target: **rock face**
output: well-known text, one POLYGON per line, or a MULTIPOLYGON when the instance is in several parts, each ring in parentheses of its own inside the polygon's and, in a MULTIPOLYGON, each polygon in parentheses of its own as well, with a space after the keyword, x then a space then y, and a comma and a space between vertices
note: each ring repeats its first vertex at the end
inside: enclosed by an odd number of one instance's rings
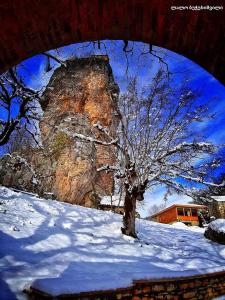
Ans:
MULTIPOLYGON (((99 145, 81 138, 74 137, 75 134, 105 141, 109 141, 107 136, 92 125, 99 124, 108 129, 110 136, 114 138, 119 121, 117 106, 119 89, 113 78, 111 67, 107 56, 93 56, 93 57, 77 59, 67 61, 67 66, 61 66, 54 73, 44 93, 41 104, 44 113, 40 125, 40 132, 43 149, 33 150, 32 155, 25 156, 38 179, 38 192, 42 194, 52 192, 56 198, 63 201, 82 205, 90 207, 96 207, 100 196, 110 195, 113 191, 114 187, 114 181, 111 173, 101 172, 97 172, 97 168, 107 164, 112 165, 116 161, 114 146, 105 146, 99 145)), ((30 184, 25 184, 22 188, 27 190, 31 190, 30 184)), ((11 172, 13 177, 15 177, 15 173, 11 172)), ((36 188, 32 186, 32 192, 36 188)), ((22 178, 25 174, 20 174, 22 178)))
POLYGON ((45 92, 42 102, 42 106, 44 111, 44 115, 40 125, 41 137, 44 148, 51 150, 53 155, 54 175, 50 184, 52 190, 56 197, 65 201, 76 203, 88 206, 91 206, 90 199, 94 194, 105 195, 112 193, 113 189, 113 181, 112 174, 100 173, 96 173, 96 168, 103 165, 114 163, 115 158, 112 154, 111 148, 91 143, 77 138, 73 138, 73 134, 76 133, 95 138, 104 139, 98 130, 94 129, 93 125, 99 123, 103 126, 108 128, 110 135, 114 137, 118 123, 117 106, 118 94, 119 90, 113 79, 112 72, 107 56, 94 56, 94 57, 78 59, 67 62, 67 67, 61 67, 55 71, 45 92))

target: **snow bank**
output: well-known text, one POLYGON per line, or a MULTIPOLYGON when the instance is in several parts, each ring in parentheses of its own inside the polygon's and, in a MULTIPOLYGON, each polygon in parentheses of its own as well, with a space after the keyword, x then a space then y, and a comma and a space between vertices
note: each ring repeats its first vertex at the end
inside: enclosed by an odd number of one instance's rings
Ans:
POLYGON ((174 227, 179 228, 188 229, 188 226, 186 225, 182 222, 175 222, 172 224, 170 224, 174 227))
POLYGON ((26 287, 31 285, 51 294, 56 295, 63 293, 73 293, 103 289, 109 289, 129 286, 136 279, 155 278, 181 276, 217 271, 225 269, 225 247, 208 241, 204 237, 202 232, 190 231, 189 226, 185 229, 138 219, 136 224, 139 240, 121 235, 122 216, 111 213, 50 200, 41 199, 34 196, 17 193, 0 186, 0 299, 21 300, 26 298, 22 291, 26 287))
POLYGON ((204 233, 205 229, 203 228, 201 228, 197 226, 188 226, 182 222, 175 222, 172 224, 170 224, 174 227, 190 231, 194 231, 204 233))

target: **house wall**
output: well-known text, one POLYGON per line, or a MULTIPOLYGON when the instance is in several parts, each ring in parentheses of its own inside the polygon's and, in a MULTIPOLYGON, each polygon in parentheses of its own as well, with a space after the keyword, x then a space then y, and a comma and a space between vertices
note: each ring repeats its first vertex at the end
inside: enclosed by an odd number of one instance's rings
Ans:
POLYGON ((167 224, 179 221, 183 222, 190 223, 193 225, 199 225, 198 218, 198 216, 194 216, 190 215, 191 216, 186 216, 178 215, 177 210, 178 207, 184 208, 186 207, 178 206, 174 206, 176 207, 171 207, 171 208, 163 212, 156 216, 151 218, 151 220, 156 221, 160 223, 165 223, 167 224))
POLYGON ((175 222, 177 219, 176 207, 172 207, 169 209, 164 212, 163 212, 157 216, 157 218, 158 222, 163 223, 168 223, 175 222))

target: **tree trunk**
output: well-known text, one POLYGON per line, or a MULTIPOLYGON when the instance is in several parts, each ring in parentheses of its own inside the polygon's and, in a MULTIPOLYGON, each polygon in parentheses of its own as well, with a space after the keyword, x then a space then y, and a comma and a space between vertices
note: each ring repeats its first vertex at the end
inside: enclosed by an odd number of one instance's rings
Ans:
POLYGON ((136 200, 137 200, 134 194, 126 192, 124 204, 124 211, 123 222, 123 226, 121 229, 122 233, 129 236, 136 238, 137 238, 136 232, 135 229, 135 222, 136 204, 136 200))
POLYGON ((121 229, 122 233, 129 236, 136 238, 137 238, 137 236, 135 228, 136 206, 136 201, 140 201, 144 200, 144 194, 147 187, 148 181, 149 180, 145 180, 144 183, 137 185, 139 186, 133 186, 131 189, 131 185, 127 184, 125 187, 125 194, 124 207, 123 226, 121 229))

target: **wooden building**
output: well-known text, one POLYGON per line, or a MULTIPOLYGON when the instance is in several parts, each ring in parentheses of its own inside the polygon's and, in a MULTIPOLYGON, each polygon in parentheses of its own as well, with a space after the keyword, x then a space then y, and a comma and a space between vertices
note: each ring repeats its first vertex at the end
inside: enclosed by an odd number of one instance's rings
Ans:
POLYGON ((189 204, 175 204, 158 212, 153 215, 146 218, 148 220, 155 221, 160 223, 171 224, 175 222, 182 222, 187 225, 199 225, 198 218, 198 210, 207 208, 203 205, 189 204))

